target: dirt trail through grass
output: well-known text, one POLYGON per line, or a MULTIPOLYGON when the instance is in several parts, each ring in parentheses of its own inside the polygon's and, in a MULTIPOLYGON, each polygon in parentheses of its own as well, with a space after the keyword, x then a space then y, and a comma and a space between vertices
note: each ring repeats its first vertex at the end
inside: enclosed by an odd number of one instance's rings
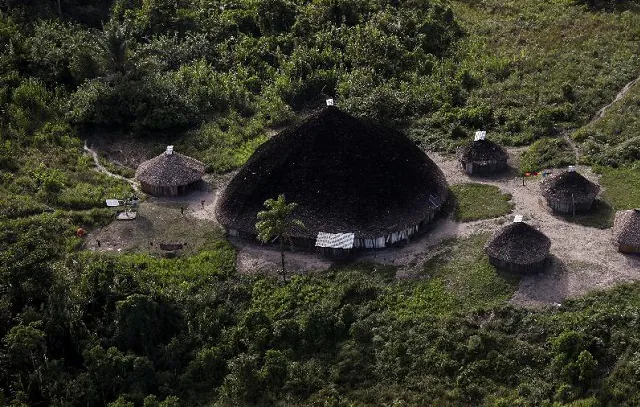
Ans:
POLYGON ((592 119, 589 124, 591 124, 603 118, 607 110, 613 106, 617 102, 623 98, 638 81, 640 81, 640 76, 625 85, 618 93, 612 102, 606 105, 599 110, 592 119))
POLYGON ((101 172, 107 175, 107 176, 122 180, 130 184, 134 191, 140 192, 139 186, 136 181, 122 176, 111 172, 100 163, 97 152, 89 147, 85 140, 84 146, 84 150, 89 153, 92 157, 97 171, 101 172))
MULTIPOLYGON (((633 87, 639 80, 640 82, 640 77, 638 77, 633 80, 629 82, 618 92, 613 100, 608 104, 599 109, 587 125, 590 125, 602 119, 606 113, 612 106, 625 97, 625 96, 633 87)), ((562 137, 570 146, 574 152, 575 156, 575 162, 578 163, 580 156, 580 151, 579 147, 571 137, 572 130, 563 131, 562 137)))

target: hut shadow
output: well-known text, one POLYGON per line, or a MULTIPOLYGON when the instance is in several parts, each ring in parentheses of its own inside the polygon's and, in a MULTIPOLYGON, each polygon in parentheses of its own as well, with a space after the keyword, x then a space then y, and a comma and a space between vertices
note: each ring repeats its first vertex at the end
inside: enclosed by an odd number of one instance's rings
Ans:
POLYGON ((514 167, 508 165, 504 170, 498 173, 492 174, 481 175, 475 174, 469 174, 465 172, 463 168, 459 166, 460 171, 467 175, 470 180, 476 182, 504 182, 509 181, 519 176, 520 176, 519 171, 514 167))
POLYGON ((522 276, 518 290, 511 301, 525 305, 553 305, 562 303, 568 297, 569 291, 569 271, 566 265, 560 259, 551 254, 550 263, 544 272, 536 274, 522 276))
POLYGON ((593 203, 591 210, 585 213, 576 213, 576 215, 568 214, 563 214, 555 212, 548 208, 554 216, 567 222, 577 224, 583 226, 601 229, 607 229, 613 226, 613 222, 615 214, 614 210, 607 202, 597 198, 593 203))

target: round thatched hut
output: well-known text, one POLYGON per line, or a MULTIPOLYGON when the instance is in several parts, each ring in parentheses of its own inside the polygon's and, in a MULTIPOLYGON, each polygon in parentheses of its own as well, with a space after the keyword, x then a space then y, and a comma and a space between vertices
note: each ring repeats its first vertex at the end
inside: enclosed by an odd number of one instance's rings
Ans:
POLYGON ((568 171, 559 174, 545 179, 541 184, 541 188, 542 194, 550 208, 560 213, 569 214, 575 212, 584 212, 589 210, 599 192, 600 187, 575 171, 574 167, 569 167, 568 171))
POLYGON ((346 250, 362 248, 382 248, 408 238, 432 220, 440 209, 447 196, 447 185, 443 173, 418 147, 400 132, 371 124, 354 117, 330 105, 302 122, 281 132, 259 147, 246 164, 229 183, 219 200, 217 216, 230 235, 255 237, 256 213, 263 209, 264 200, 284 194, 288 202, 295 202, 299 205, 294 215, 304 223, 306 228, 295 233, 294 242, 300 246, 315 246, 346 250))
POLYGON ((630 210, 617 212, 615 218, 613 230, 616 243, 617 243, 619 251, 625 253, 640 254, 640 209, 634 209, 630 210))
POLYGON ((168 146, 166 151, 160 155, 142 163, 138 168, 136 172, 136 177, 140 182, 142 191, 155 196, 171 197, 185 194, 189 189, 200 181, 205 172, 205 165, 201 162, 195 159, 173 151, 173 146, 168 146))
POLYGON ((508 154, 505 149, 496 143, 485 138, 485 132, 477 132, 474 141, 467 144, 459 149, 458 159, 464 171, 469 174, 476 175, 488 175, 498 173, 504 171, 507 167, 508 154))
POLYGON ((497 232, 489 239, 485 246, 485 251, 488 256, 491 263, 496 267, 503 270, 516 273, 534 273, 542 271, 547 266, 549 259, 550 239, 545 235, 531 226, 523 222, 513 222, 497 232))

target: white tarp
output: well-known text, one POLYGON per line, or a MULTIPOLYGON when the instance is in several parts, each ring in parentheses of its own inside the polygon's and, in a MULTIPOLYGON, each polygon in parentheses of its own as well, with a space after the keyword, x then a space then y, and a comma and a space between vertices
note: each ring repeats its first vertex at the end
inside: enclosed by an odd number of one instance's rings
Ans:
POLYGON ((319 232, 317 236, 315 247, 319 247, 328 248, 349 249, 353 248, 355 236, 354 233, 331 233, 319 232))
POLYGON ((120 204, 119 200, 117 199, 106 199, 106 205, 109 207, 118 207, 120 204))

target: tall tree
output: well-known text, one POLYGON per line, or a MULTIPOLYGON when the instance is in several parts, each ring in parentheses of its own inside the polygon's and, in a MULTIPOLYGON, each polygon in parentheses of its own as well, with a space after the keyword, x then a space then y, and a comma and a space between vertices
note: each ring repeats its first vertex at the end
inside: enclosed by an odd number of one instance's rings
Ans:
POLYGON ((291 243, 291 234, 295 228, 302 229, 306 226, 299 220, 291 217, 292 213, 298 205, 295 203, 287 203, 284 195, 280 194, 277 199, 268 199, 264 202, 265 210, 258 213, 257 216, 259 221, 255 224, 258 232, 258 239, 265 243, 278 240, 281 256, 282 269, 281 271, 284 283, 286 280, 284 244, 291 243))

